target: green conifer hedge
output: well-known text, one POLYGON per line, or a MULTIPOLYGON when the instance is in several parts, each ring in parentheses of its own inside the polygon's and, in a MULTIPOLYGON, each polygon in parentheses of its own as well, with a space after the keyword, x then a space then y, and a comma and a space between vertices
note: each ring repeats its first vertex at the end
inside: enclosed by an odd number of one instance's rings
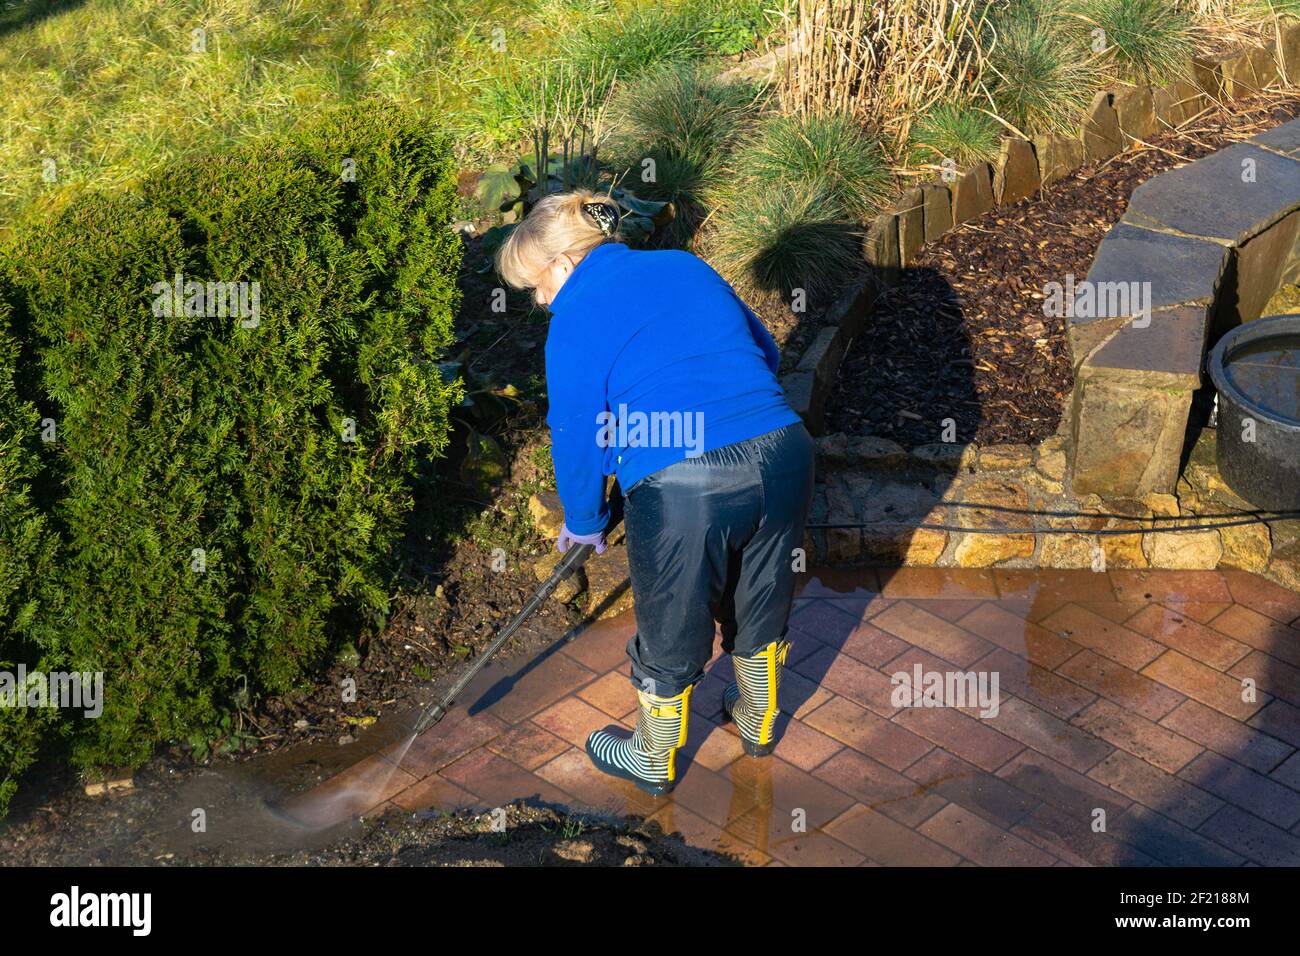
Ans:
MULTIPOLYGON (((51 597, 51 573, 57 539, 33 498, 33 483, 40 471, 39 442, 41 424, 35 407, 18 396, 17 382, 21 350, 12 329, 4 288, 0 285, 0 670, 13 673, 21 662, 34 667, 43 663, 32 633, 34 623, 48 610, 42 603, 51 597)), ((0 816, 16 788, 19 774, 34 761, 41 738, 53 723, 49 712, 16 707, 0 707, 0 816)))
MULTIPOLYGON (((328 114, 285 141, 171 166, 128 194, 83 196, 49 227, 21 234, 2 256, 15 327, 27 331, 7 348, 31 354, 30 396, 0 380, 0 415, 9 404, 22 413, 0 427, 0 560, 12 552, 20 572, 0 570, 0 661, 19 648, 48 667, 105 674, 103 716, 60 715, 78 767, 136 766, 161 742, 205 731, 237 695, 285 692, 326 659, 331 646, 382 620, 388 609, 393 551, 412 505, 414 469, 446 447, 459 386, 445 382, 436 365, 451 341, 461 244, 447 226, 455 210, 455 172, 448 142, 434 131, 392 108, 369 105, 328 114), (28 611, 21 599, 49 528, 58 535, 49 545, 48 599, 28 611), (34 432, 37 415, 55 420, 57 438, 43 443, 34 432), (44 511, 34 505, 37 485, 46 488, 44 511)), ((0 774, 15 775, 35 730, 17 737, 0 722, 0 774)))

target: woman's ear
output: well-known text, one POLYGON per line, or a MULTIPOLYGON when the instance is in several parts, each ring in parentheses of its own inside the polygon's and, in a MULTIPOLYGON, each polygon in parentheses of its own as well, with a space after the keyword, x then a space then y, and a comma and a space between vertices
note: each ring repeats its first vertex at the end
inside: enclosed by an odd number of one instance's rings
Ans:
POLYGON ((540 305, 548 305, 565 283, 574 270, 576 264, 567 254, 561 254, 550 261, 540 274, 534 287, 534 301, 540 305))
POLYGON ((561 254, 552 260, 548 268, 548 275, 551 297, 565 283, 574 270, 575 265, 572 259, 566 254, 561 254))

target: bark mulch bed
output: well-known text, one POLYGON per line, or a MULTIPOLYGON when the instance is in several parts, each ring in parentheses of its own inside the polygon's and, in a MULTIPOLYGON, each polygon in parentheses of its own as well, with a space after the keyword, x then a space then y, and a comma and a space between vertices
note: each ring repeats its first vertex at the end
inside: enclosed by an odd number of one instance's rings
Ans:
POLYGON ((827 431, 890 438, 907 447, 939 441, 944 418, 957 421, 957 442, 1036 443, 1054 433, 1073 383, 1063 318, 1043 315, 1043 287, 1073 274, 1078 282, 1085 278, 1101 239, 1124 212, 1133 189, 1152 177, 1300 115, 1300 95, 1290 91, 1269 93, 1212 108, 1180 129, 1156 137, 1148 146, 1084 168, 1029 199, 993 211, 954 230, 926 248, 881 300, 846 355, 828 404, 827 431))

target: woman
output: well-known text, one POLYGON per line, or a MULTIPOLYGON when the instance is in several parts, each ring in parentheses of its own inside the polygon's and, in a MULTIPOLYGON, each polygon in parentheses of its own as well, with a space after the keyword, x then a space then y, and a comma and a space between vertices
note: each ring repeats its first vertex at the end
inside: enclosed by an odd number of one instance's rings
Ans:
POLYGON ((762 323, 708 264, 683 250, 635 251, 618 241, 619 210, 586 190, 542 198, 504 243, 497 257, 498 272, 511 286, 534 290, 534 300, 552 312, 545 352, 552 453, 565 522, 556 542, 561 553, 575 543, 591 544, 602 554, 610 512, 604 497, 605 475, 615 474, 625 497, 624 518, 637 627, 628 649, 639 708, 635 732, 629 736, 596 731, 586 746, 596 767, 656 795, 669 792, 677 781, 675 755, 686 739, 691 693, 712 654, 715 620, 721 625, 724 649, 732 654, 736 678, 724 694, 724 711, 736 724, 748 754, 770 754, 794 583, 793 567, 813 489, 813 442, 776 381, 780 353, 762 323))

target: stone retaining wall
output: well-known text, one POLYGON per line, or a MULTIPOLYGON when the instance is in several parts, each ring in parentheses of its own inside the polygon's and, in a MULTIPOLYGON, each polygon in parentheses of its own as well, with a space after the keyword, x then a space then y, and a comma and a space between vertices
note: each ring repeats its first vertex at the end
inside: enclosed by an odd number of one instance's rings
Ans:
POLYGON ((1194 392, 1202 386, 1205 351, 1228 329, 1257 318, 1277 286, 1300 270, 1297 230, 1300 225, 1300 120, 1295 120, 1153 178, 1136 189, 1123 216, 1102 241, 1086 280, 1093 299, 1090 308, 1068 318, 1068 334, 1075 384, 1069 413, 1072 457, 1071 487, 1076 493, 1127 496, 1174 491, 1179 475, 1194 392), (1146 289, 1145 302, 1103 291, 1146 289))
POLYGON ((890 442, 839 435, 820 436, 818 477, 810 525, 850 525, 809 530, 805 541, 810 563, 858 563, 976 568, 1189 569, 1235 568, 1264 574, 1286 586, 1300 590, 1300 531, 1290 522, 1259 523, 1175 532, 1172 527, 1226 524, 1230 519, 1209 517, 1247 508, 1220 479, 1214 463, 1214 431, 1206 430, 1174 495, 1152 492, 1135 499, 1072 494, 1065 481, 1067 465, 1065 436, 1057 435, 1039 445, 923 446, 907 452, 890 442), (917 525, 947 525, 948 530, 917 525))

